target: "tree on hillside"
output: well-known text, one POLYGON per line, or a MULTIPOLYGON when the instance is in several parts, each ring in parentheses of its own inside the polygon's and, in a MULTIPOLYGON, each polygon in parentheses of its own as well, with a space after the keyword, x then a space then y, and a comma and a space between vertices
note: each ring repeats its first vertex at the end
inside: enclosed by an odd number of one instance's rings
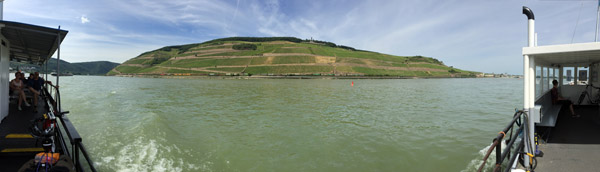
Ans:
POLYGON ((149 63, 150 65, 154 65, 162 63, 170 59, 170 55, 168 53, 161 51, 159 51, 154 54, 152 59, 149 63))
POLYGON ((254 44, 235 44, 237 45, 233 45, 232 48, 236 50, 256 50, 257 48, 258 47, 254 44))
POLYGON ((228 37, 230 38, 225 38, 217 39, 205 42, 206 43, 218 42, 227 41, 237 41, 256 42, 262 42, 281 41, 288 41, 298 43, 302 42, 302 40, 298 38, 292 37, 228 37))

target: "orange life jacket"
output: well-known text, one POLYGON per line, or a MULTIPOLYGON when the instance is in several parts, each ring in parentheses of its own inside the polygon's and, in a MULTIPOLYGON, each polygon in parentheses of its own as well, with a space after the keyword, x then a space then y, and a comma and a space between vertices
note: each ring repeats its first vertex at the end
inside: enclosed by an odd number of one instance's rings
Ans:
POLYGON ((41 163, 46 163, 50 162, 51 164, 55 164, 59 159, 60 154, 58 153, 48 153, 42 152, 37 154, 36 153, 35 159, 35 163, 39 163, 41 159, 41 163))

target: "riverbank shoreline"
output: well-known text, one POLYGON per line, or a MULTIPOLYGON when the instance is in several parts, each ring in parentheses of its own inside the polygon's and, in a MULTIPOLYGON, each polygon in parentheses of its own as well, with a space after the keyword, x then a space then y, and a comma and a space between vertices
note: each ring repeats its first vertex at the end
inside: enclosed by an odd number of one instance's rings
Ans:
POLYGON ((471 77, 457 76, 453 77, 441 76, 422 77, 418 77, 410 76, 412 77, 396 76, 308 76, 310 75, 302 76, 267 76, 263 75, 243 76, 200 76, 194 75, 188 76, 166 75, 113 75, 119 77, 125 77, 148 78, 159 78, 182 79, 435 79, 458 78, 484 78, 482 77, 471 77))

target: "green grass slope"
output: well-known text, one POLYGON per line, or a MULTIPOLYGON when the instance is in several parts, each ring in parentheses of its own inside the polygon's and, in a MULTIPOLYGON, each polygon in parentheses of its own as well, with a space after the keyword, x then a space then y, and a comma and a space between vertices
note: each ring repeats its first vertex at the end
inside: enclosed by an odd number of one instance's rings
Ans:
POLYGON ((453 68, 445 65, 440 61, 434 58, 419 56, 397 56, 355 49, 350 47, 323 41, 306 40, 290 37, 233 37, 213 40, 202 43, 173 46, 169 46, 144 53, 127 61, 111 70, 106 75, 245 75, 316 75, 339 76, 389 76, 412 77, 474 77, 477 73, 453 68))

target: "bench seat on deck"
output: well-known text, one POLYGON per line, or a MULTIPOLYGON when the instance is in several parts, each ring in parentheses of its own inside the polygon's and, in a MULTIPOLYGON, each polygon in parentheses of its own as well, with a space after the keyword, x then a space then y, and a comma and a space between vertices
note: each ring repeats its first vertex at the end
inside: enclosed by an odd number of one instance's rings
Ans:
MULTIPOLYGON (((9 91, 9 103, 16 103, 18 100, 18 95, 14 93, 13 92, 11 88, 9 91)), ((31 100, 33 99, 33 95, 30 90, 26 88, 26 89, 23 90, 25 94, 26 99, 31 100)))
POLYGON ((554 127, 556 123, 558 116, 559 113, 562 107, 562 105, 558 104, 559 105, 554 105, 550 104, 552 105, 544 109, 544 106, 542 106, 541 115, 542 115, 541 122, 537 124, 537 126, 552 127, 554 127))
POLYGON ((541 105, 541 120, 540 122, 535 125, 537 126, 549 127, 553 127, 555 126, 557 121, 558 115, 562 107, 562 104, 552 104, 551 91, 548 91, 541 97, 537 100, 536 99, 535 105, 541 105))

